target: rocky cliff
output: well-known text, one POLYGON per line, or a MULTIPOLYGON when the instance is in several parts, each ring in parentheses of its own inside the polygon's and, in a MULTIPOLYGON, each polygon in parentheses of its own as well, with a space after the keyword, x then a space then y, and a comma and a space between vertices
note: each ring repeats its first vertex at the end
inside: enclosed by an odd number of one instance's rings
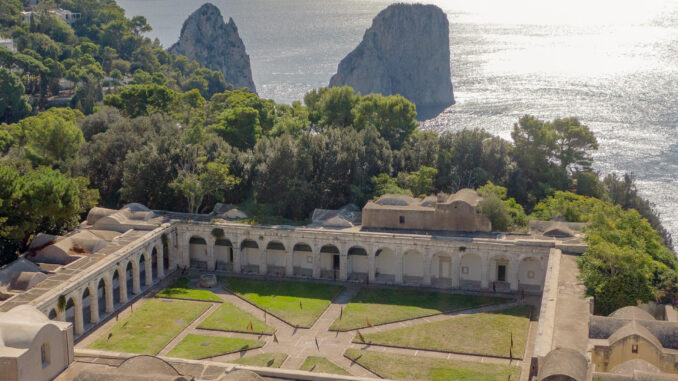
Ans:
POLYGON ((252 92, 256 92, 255 86, 253 82, 249 56, 246 52, 245 46, 239 35, 238 30, 232 18, 226 24, 217 6, 206 2, 184 22, 178 42, 169 49, 172 53, 184 55, 206 67, 223 73, 226 81, 236 88, 248 87, 252 92))
POLYGON ((363 39, 356 49, 340 62, 337 73, 331 78, 330 86, 339 86, 348 85, 363 94, 378 93, 386 95, 401 94, 419 107, 448 106, 454 103, 453 91, 450 74, 449 26, 446 13, 434 5, 410 4, 394 4, 381 11, 374 19, 372 26, 366 31, 363 39))

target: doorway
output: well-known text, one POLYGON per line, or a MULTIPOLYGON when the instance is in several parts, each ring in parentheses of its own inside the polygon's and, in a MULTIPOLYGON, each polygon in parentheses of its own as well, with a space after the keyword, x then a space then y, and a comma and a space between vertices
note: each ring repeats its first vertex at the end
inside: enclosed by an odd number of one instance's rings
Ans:
POLYGON ((497 268, 497 280, 503 282, 507 281, 506 280, 506 265, 498 265, 497 268))

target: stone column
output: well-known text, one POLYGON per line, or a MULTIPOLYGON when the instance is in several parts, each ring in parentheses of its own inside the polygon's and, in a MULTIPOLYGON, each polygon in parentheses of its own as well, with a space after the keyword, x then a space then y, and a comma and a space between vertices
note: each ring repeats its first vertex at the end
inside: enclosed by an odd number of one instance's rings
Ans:
POLYGON ((508 279, 510 283, 510 287, 511 291, 518 291, 519 287, 518 271, 519 269, 519 261, 515 259, 511 259, 509 262, 507 272, 508 270, 508 279))
POLYGON ((90 283, 90 322, 93 324, 97 324, 99 321, 99 316, 98 295, 98 291, 96 283, 90 283), (94 293, 91 291, 94 290, 94 293))
POLYGON ((214 255, 216 241, 214 239, 210 238, 206 241, 207 269, 209 271, 215 271, 216 266, 215 253, 214 255))
POLYGON ((488 254, 484 253, 480 253, 481 259, 481 288, 486 290, 489 286, 489 281, 490 277, 489 270, 489 261, 488 254))
POLYGON ((232 247, 233 253, 233 272, 235 273, 239 273, 242 271, 241 262, 241 251, 239 246, 237 242, 235 243, 234 243, 232 247))
POLYGON ((138 263, 135 266, 133 263, 132 270, 133 288, 132 292, 136 295, 140 293, 141 292, 140 285, 140 271, 138 263))
POLYGON ((424 252, 423 276, 423 285, 428 286, 432 285, 431 284, 431 270, 432 254, 430 253, 430 249, 426 248, 424 252))
POLYGON ((268 274, 267 273, 267 251, 266 246, 263 245, 259 247, 259 263, 260 261, 259 268, 259 274, 264 275, 268 274))
POLYGON ((289 243, 287 243, 287 247, 286 245, 287 250, 285 274, 286 277, 290 277, 294 275, 294 245, 289 243))
POLYGON ((119 280, 120 303, 123 304, 127 303, 128 300, 126 272, 121 266, 121 272, 119 272, 123 275, 119 280))
POLYGON ((450 271, 451 275, 451 288, 460 288, 461 258, 461 253, 457 252, 453 252, 451 256, 452 257, 451 262, 451 267, 450 271))
POLYGON ((106 302, 105 312, 108 313, 112 313, 114 310, 114 303, 113 286, 113 282, 111 277, 108 277, 104 282, 105 304, 106 302))
POLYGON ((84 332, 83 315, 82 304, 82 300, 80 296, 76 296, 74 299, 74 334, 79 335, 84 332))
POLYGON ((164 247, 161 242, 158 246, 156 243, 155 247, 158 254, 157 267, 158 280, 164 278, 164 247))
POLYGON ((313 278, 315 279, 319 279, 321 274, 321 270, 320 247, 316 245, 315 244, 312 248, 313 261, 312 266, 313 264, 313 278))
POLYGON ((396 260, 395 283, 398 284, 402 284, 403 282, 404 264, 404 256, 402 251, 400 247, 396 247, 395 249, 394 247, 394 255, 396 260))
POLYGON ((372 283, 373 282, 375 281, 376 277, 376 251, 374 250, 373 249, 371 245, 368 245, 367 249, 368 259, 368 282, 372 283))
POLYGON ((151 252, 150 251, 148 256, 146 256, 144 265, 145 267, 145 284, 147 287, 151 286, 153 282, 152 275, 152 261, 150 253, 153 253, 151 252))
POLYGON ((346 249, 346 251, 340 254, 340 269, 339 280, 344 281, 348 280, 348 252, 346 249))

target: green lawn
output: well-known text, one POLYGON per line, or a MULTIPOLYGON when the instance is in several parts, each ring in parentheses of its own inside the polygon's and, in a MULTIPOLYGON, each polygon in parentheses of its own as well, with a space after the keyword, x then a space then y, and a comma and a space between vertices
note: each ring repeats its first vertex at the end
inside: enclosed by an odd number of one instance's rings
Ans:
POLYGON ((203 321, 197 328, 226 331, 243 332, 251 332, 247 329, 250 322, 252 322, 253 333, 258 333, 271 334, 276 330, 248 313, 225 301, 221 306, 203 321))
MULTIPOLYGON (((437 350, 462 353, 508 357, 512 332, 514 345, 512 353, 514 357, 521 358, 523 353, 528 332, 531 306, 519 306, 510 309, 489 313, 480 313, 468 315, 461 315, 438 322, 429 323, 364 335, 365 340, 369 343, 391 345, 413 348, 437 350)), ((356 336, 357 341, 361 340, 356 336)))
POLYGON ((287 354, 281 353, 264 353, 266 354, 261 354, 244 357, 230 362, 243 365, 266 367, 279 368, 287 357, 287 354))
POLYGON ((235 278, 228 278, 226 286, 232 292, 245 299, 294 326, 309 328, 329 305, 331 301, 341 290, 341 286, 288 281, 258 280, 235 278))
POLYGON ((184 277, 178 280, 168 287, 156 294, 157 297, 181 299, 200 300, 214 302, 222 302, 222 299, 210 291, 206 290, 194 289, 189 286, 189 279, 184 277))
POLYGON ((427 357, 399 355, 349 349, 344 354, 349 358, 384 378, 403 380, 450 381, 494 381, 519 380, 521 372, 519 366, 513 366, 433 358, 427 357))
POLYGON ((349 304, 344 308, 342 317, 334 322, 330 329, 342 331, 361 328, 368 326, 367 319, 374 325, 403 320, 484 305, 501 303, 510 301, 510 299, 496 297, 416 291, 373 288, 362 288, 349 304))
POLYGON ((210 307, 209 303, 179 300, 161 299, 150 299, 128 316, 121 320, 100 338, 93 342, 88 348, 142 354, 155 355, 194 320, 210 307))
POLYGON ((167 354, 170 357, 175 357, 191 359, 202 359, 262 347, 265 343, 262 341, 245 339, 199 335, 189 334, 167 354))
POLYGON ((346 370, 337 365, 323 357, 308 356, 300 368, 300 370, 309 371, 319 373, 324 373, 344 375, 351 375, 346 370))

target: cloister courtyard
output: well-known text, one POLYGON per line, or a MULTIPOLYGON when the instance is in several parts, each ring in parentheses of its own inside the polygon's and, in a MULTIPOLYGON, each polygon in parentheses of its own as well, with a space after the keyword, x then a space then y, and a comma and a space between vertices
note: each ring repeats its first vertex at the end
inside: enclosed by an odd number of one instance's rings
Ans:
POLYGON ((407 380, 517 380, 528 374, 539 305, 538 297, 485 292, 454 293, 422 288, 394 288, 361 284, 311 281, 288 281, 249 277, 219 277, 216 287, 199 288, 199 272, 190 272, 181 277, 166 280, 76 344, 77 348, 144 354, 328 373, 407 380))

